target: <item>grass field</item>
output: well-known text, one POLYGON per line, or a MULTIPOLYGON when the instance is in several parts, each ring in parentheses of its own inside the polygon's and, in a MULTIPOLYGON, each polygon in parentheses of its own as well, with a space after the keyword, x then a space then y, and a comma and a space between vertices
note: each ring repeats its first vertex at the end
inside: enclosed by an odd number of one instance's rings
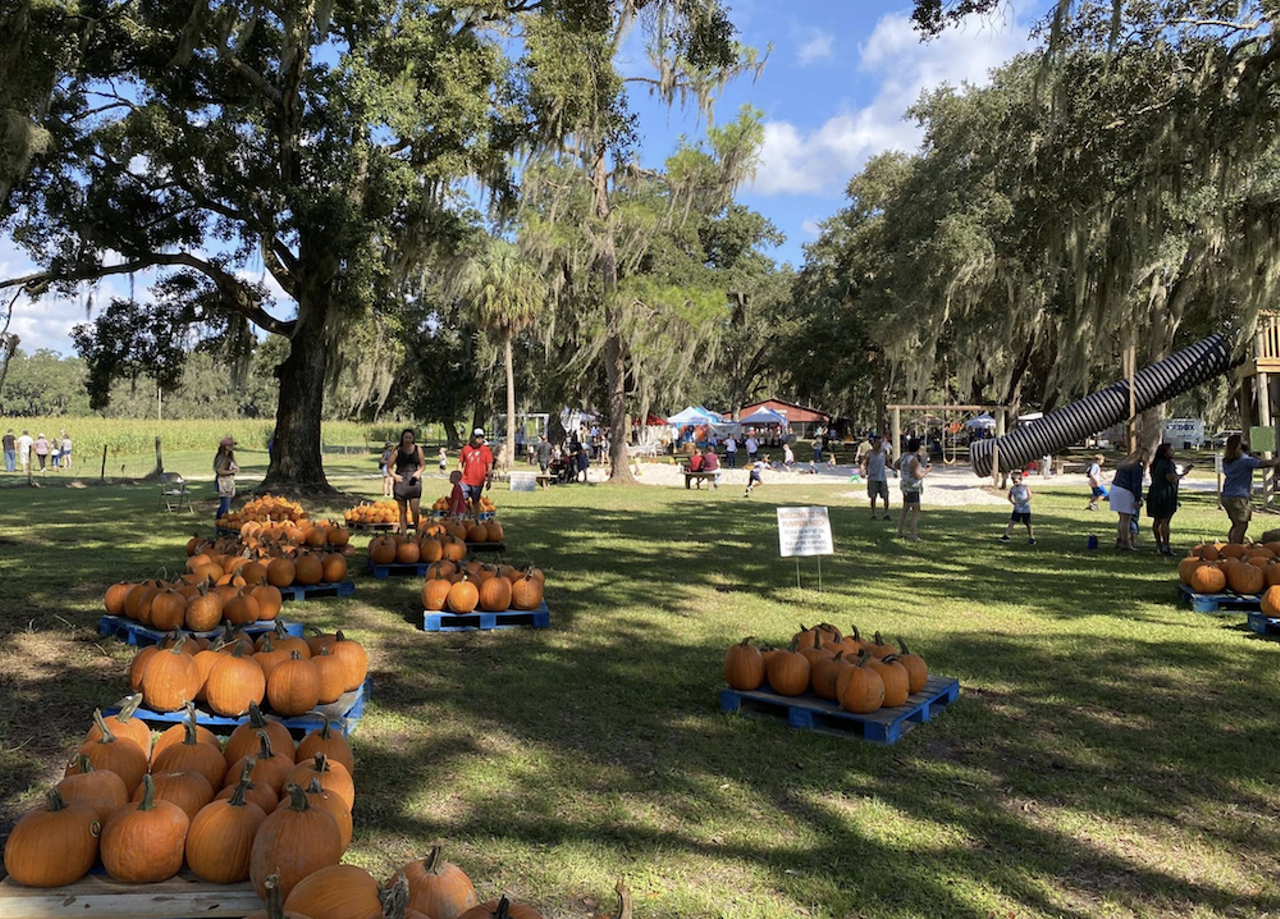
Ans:
MULTIPOLYGON (((732 488, 713 493, 646 487, 569 486, 529 495, 495 491, 513 562, 536 561, 547 573, 552 629, 442 635, 421 633, 417 581, 359 577, 356 598, 288 606, 285 615, 354 634, 369 647, 376 693, 354 737, 357 759, 356 835, 349 858, 381 875, 438 840, 486 894, 506 890, 556 916, 586 916, 622 875, 635 893, 637 919, 816 917, 1279 917, 1280 799, 1277 777, 1280 643, 1249 634, 1240 616, 1209 618, 1173 606, 1174 562, 1147 552, 1123 556, 1084 548, 1088 532, 1109 545, 1113 516, 1084 513, 1077 491, 1046 489, 1035 498, 1038 546, 998 543, 1004 511, 925 508, 918 545, 894 540, 891 524, 867 521, 864 502, 839 485, 766 489, 747 502, 732 488), (938 673, 960 678, 962 698, 941 717, 886 749, 718 713, 720 669, 725 646, 749 633, 776 643, 820 619, 904 636, 938 673), (838 554, 823 561, 824 592, 816 591, 816 567, 778 559, 774 505, 829 505, 838 554)), ((210 530, 213 502, 206 486, 201 517, 157 513, 154 487, 0 489, 0 826, 35 801, 87 725, 91 708, 122 696, 129 650, 95 635, 102 591, 113 580, 175 571, 192 529, 210 530)), ((1224 518, 1198 495, 1174 519, 1175 545, 1224 530, 1224 518)), ((352 493, 378 491, 365 457, 337 458, 330 474, 352 493)))

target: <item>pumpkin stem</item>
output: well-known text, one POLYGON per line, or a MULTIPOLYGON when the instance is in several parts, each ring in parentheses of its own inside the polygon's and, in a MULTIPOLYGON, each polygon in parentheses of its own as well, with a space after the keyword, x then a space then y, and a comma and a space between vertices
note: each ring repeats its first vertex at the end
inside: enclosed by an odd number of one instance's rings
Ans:
POLYGON ((409 896, 409 882, 403 872, 398 872, 391 887, 386 896, 383 906, 382 919, 403 919, 407 908, 409 896))
POLYGON ((297 811, 306 811, 310 806, 303 788, 295 783, 289 783, 286 788, 290 797, 290 807, 297 811))
POLYGON ((45 791, 46 801, 50 812, 57 812, 65 809, 67 805, 57 788, 50 788, 45 791))
POLYGON ((275 649, 273 640, 271 634, 267 633, 263 640, 263 644, 259 653, 272 653, 275 649))
POLYGON ((149 773, 143 776, 143 786, 144 790, 142 799, 137 808, 142 811, 149 811, 153 809, 155 805, 154 797, 155 791, 154 781, 149 773))
POLYGON ((320 782, 319 777, 313 776, 310 780, 309 784, 305 790, 306 794, 325 794, 327 793, 320 782))
MULTIPOLYGON (((243 660, 244 658, 244 642, 237 642, 231 653, 232 657, 243 660)), ((271 641, 268 637, 267 642, 271 641)))
POLYGON ((177 654, 183 654, 182 647, 186 640, 186 635, 179 632, 175 627, 174 633, 177 637, 175 642, 167 649, 170 653, 177 654))
POLYGON ((265 730, 258 730, 257 733, 260 740, 260 744, 261 758, 266 759, 271 759, 274 755, 271 742, 268 735, 265 730))
POLYGON ((266 907, 265 911, 268 919, 282 919, 285 915, 278 874, 273 873, 264 880, 265 894, 264 899, 266 907))
POLYGON ((322 716, 323 720, 322 726, 320 730, 320 737, 324 740, 329 740, 331 736, 331 723, 327 716, 322 716))
POLYGON ((835 653, 832 659, 836 661, 841 660, 844 654, 843 650, 835 653))
POLYGON ((751 642, 754 640, 755 636, 748 636, 742 640, 739 644, 745 647, 750 646, 751 642))
POLYGON ((615 891, 619 899, 618 908, 616 913, 614 919, 632 919, 631 892, 620 877, 615 887, 615 891))
POLYGON ((77 773, 84 774, 91 773, 96 771, 91 759, 86 754, 78 752, 73 758, 73 767, 77 773))
POLYGON ((276 638, 283 639, 289 636, 288 635, 283 620, 277 619, 275 625, 276 638))
POLYGON ((813 649, 820 649, 822 642, 822 632, 816 629, 812 632, 813 638, 813 649))
POLYGON ((310 631, 317 637, 323 637, 327 634, 322 631, 324 630, 312 625, 309 625, 305 628, 310 631))
POLYGON ((251 784, 247 778, 243 778, 237 785, 229 801, 230 806, 241 807, 245 805, 245 796, 251 784))
POLYGON ((904 641, 901 637, 897 637, 897 641, 903 655, 910 654, 910 653, 904 641))
POLYGON ((494 914, 494 919, 510 919, 510 911, 509 913, 510 903, 509 899, 504 893, 500 900, 497 908, 494 914))
POLYGON ((301 660, 301 656, 299 651, 295 650, 290 652, 290 656, 291 660, 301 660))
POLYGON ((862 641, 859 630, 856 624, 851 624, 852 636, 856 642, 860 642, 862 641))
POLYGON ((876 645, 884 645, 880 631, 875 631, 874 636, 873 643, 876 645))
POLYGON ((196 729, 196 724, 192 721, 186 721, 184 724, 184 737, 183 741, 184 745, 193 746, 200 742, 196 729))
POLYGON ((266 725, 266 721, 260 708, 256 701, 249 702, 249 724, 256 730, 264 729, 266 725))
POLYGON ((789 646, 788 650, 793 653, 796 652, 798 645, 798 640, 793 638, 793 639, 789 646))
POLYGON ((331 771, 328 762, 327 755, 323 752, 317 752, 314 756, 314 771, 318 773, 322 773, 331 771))
POLYGON ((434 845, 431 849, 423 861, 423 869, 428 874, 437 874, 439 870, 438 866, 441 860, 442 847, 438 845, 434 845))
POLYGON ((143 697, 141 693, 138 693, 121 700, 120 709, 114 717, 119 723, 126 723, 131 720, 134 714, 141 704, 143 697))
POLYGON ((102 735, 98 742, 101 743, 111 743, 116 741, 117 739, 108 726, 102 714, 101 709, 95 709, 93 715, 93 719, 96 726, 102 735))

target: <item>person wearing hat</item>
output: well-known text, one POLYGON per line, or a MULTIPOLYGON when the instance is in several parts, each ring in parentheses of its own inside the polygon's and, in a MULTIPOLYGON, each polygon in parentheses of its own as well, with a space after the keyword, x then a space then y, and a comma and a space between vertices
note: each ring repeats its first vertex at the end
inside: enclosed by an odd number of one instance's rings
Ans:
POLYGON ((233 449, 237 442, 229 435, 221 440, 213 462, 213 467, 215 474, 215 486, 219 501, 217 515, 219 519, 227 515, 230 511, 232 498, 235 494, 235 475, 238 471, 233 449))
POLYGON ((483 428, 476 427, 473 432, 470 442, 461 448, 458 470, 462 473, 461 485, 473 512, 486 487, 490 487, 494 460, 491 450, 487 445, 483 428))

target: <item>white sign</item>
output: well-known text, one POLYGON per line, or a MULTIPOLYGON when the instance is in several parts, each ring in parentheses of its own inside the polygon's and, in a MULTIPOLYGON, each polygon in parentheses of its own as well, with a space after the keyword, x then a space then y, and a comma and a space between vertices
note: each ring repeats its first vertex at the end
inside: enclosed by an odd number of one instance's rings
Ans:
POLYGON ((510 473, 509 484, 509 490, 515 492, 532 492, 536 491, 537 483, 537 474, 533 472, 513 472, 510 473))
POLYGON ((806 557, 835 554, 827 507, 777 507, 777 515, 781 557, 806 557))

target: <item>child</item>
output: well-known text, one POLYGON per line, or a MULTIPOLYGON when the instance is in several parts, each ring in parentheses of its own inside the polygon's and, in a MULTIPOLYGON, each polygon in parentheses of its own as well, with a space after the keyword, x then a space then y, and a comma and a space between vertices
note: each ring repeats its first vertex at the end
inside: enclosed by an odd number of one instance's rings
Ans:
POLYGON ((1014 471, 1011 475, 1012 483, 1008 495, 1008 499, 1013 506, 1013 510, 1004 534, 1000 537, 1001 541, 1009 542, 1013 525, 1020 522, 1026 525, 1029 545, 1035 545, 1036 541, 1034 537, 1031 519, 1030 504, 1032 494, 1028 486, 1022 482, 1022 472, 1014 471))
POLYGON ((389 442, 385 445, 379 461, 379 469, 382 476, 382 493, 384 497, 392 497, 394 484, 391 468, 392 459, 395 451, 395 444, 389 442))
POLYGON ((749 465, 749 480, 743 496, 748 497, 757 485, 762 484, 762 470, 770 468, 769 455, 764 455, 762 459, 749 465))
POLYGON ((438 454, 438 464, 439 470, 442 474, 447 471, 448 461, 447 451, 445 447, 441 447, 438 454))
POLYGON ((468 507, 467 500, 461 484, 462 474, 460 470, 455 470, 448 476, 452 485, 447 512, 449 516, 460 517, 466 514, 468 507))
POLYGON ((1104 485, 1104 480, 1101 468, 1105 458, 1099 454, 1094 456, 1092 461, 1087 468, 1086 473, 1091 490, 1090 499, 1086 507, 1086 511, 1096 511, 1098 507, 1097 503, 1099 498, 1108 498, 1108 492, 1104 485))

